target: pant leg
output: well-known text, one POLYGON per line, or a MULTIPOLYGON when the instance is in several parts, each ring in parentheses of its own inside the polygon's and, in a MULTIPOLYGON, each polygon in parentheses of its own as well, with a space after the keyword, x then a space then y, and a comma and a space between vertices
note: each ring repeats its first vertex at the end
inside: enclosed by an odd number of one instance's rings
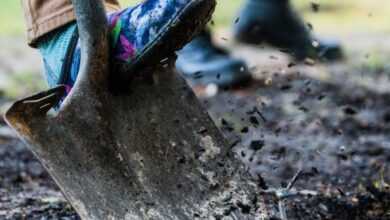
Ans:
MULTIPOLYGON (((197 3, 192 0, 149 0, 132 7, 130 7, 108 15, 108 24, 110 47, 110 57, 121 62, 131 63, 146 53, 150 51, 150 47, 156 47, 157 42, 161 40, 161 36, 167 36, 170 28, 176 27, 174 22, 177 22, 180 17, 190 13, 187 10, 193 9, 197 3)), ((80 45, 78 45, 74 51, 69 51, 74 49, 72 42, 73 37, 71 37, 73 30, 77 30, 72 23, 66 30, 56 30, 54 37, 50 32, 50 38, 47 38, 43 41, 39 42, 39 47, 43 56, 45 64, 52 64, 46 72, 54 68, 61 69, 61 73, 57 70, 52 72, 55 77, 47 77, 53 79, 50 85, 59 84, 67 84, 71 88, 76 80, 80 63, 80 45), (65 51, 63 45, 68 45, 65 51), (72 59, 67 63, 69 57, 72 59)), ((204 10, 202 13, 210 12, 214 3, 208 4, 207 0, 203 2, 204 10)), ((199 20, 198 24, 202 24, 201 20, 206 21, 207 16, 203 18, 194 18, 199 20)), ((175 45, 166 44, 173 50, 175 45)), ((154 51, 154 56, 159 57, 159 53, 154 51)), ((196 26, 196 21, 192 23, 196 26)))
MULTIPOLYGON (((50 87, 53 87, 62 84, 66 86, 68 91, 72 88, 77 78, 80 66, 81 50, 78 40, 77 31, 77 26, 76 22, 72 22, 47 34, 39 39, 37 46, 43 59, 46 79, 50 87), (76 43, 74 38, 76 35, 76 43)), ((108 18, 110 41, 111 50, 110 55, 115 58, 120 60, 126 62, 135 55, 135 51, 134 46, 129 42, 134 40, 129 38, 130 35, 124 34, 129 31, 130 25, 129 15, 131 12, 131 8, 127 8, 113 13, 109 13, 108 18)))

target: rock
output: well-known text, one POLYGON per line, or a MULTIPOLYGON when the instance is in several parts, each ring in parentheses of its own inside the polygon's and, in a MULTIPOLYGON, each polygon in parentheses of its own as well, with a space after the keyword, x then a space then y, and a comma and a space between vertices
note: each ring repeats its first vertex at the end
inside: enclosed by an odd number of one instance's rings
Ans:
POLYGON ((265 143, 265 141, 263 140, 253 140, 250 144, 250 149, 255 150, 253 151, 258 151, 262 149, 264 147, 265 143))
POLYGON ((30 163, 29 164, 27 168, 29 173, 32 177, 38 177, 42 176, 45 172, 44 168, 42 166, 39 162, 35 161, 30 163))
POLYGON ((359 112, 357 110, 350 106, 348 106, 343 109, 343 110, 346 115, 355 115, 359 112))

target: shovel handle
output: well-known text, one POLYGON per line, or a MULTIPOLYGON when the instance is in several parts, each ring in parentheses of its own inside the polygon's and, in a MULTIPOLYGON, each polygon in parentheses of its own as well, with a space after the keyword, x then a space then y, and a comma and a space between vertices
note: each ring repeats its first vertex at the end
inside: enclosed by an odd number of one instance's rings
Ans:
POLYGON ((81 50, 81 62, 77 80, 73 88, 64 101, 59 112, 63 112, 67 109, 81 109, 86 106, 82 106, 86 101, 85 99, 95 101, 100 94, 104 87, 108 87, 109 63, 109 46, 107 18, 102 0, 72 0, 78 27, 81 50))
POLYGON ((92 47, 96 41, 97 42, 104 39, 107 32, 107 20, 105 10, 103 4, 101 0, 72 0, 74 7, 76 17, 81 41, 85 47, 85 50, 91 50, 93 51, 97 49, 92 47))
MULTIPOLYGON (((79 82, 86 83, 82 81, 89 81, 89 83, 96 84, 98 85, 107 81, 108 73, 108 62, 109 52, 107 19, 106 14, 102 0, 72 0, 76 16, 81 46, 81 62, 80 71, 78 77, 79 82)), ((75 86, 77 88, 77 81, 75 86)))

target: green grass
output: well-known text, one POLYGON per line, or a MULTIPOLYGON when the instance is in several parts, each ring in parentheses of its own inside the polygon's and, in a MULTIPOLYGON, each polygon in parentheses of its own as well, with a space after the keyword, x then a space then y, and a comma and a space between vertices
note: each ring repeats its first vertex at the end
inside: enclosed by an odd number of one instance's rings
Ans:
MULTIPOLYGON (((358 31, 363 32, 371 32, 375 31, 390 32, 389 16, 390 12, 390 0, 299 0, 292 1, 298 10, 304 12, 305 17, 308 22, 312 23, 319 32, 354 32, 358 31), (318 2, 321 5, 319 13, 313 13, 310 7, 312 1, 318 2)), ((21 36, 24 32, 24 22, 20 4, 20 0, 1 0, 0 15, 0 36, 21 36)), ((243 0, 218 0, 218 6, 214 18, 215 23, 217 28, 225 28, 232 23, 243 0)), ((122 6, 133 5, 141 0, 120 0, 122 6)))
POLYGON ((24 28, 24 23, 23 16, 21 8, 21 5, 19 0, 1 0, 0 15, 0 35, 3 36, 5 35, 8 36, 20 35, 23 34, 24 28))
POLYGON ((47 87, 45 81, 43 81, 41 77, 38 77, 37 73, 27 71, 23 71, 25 72, 12 73, 12 75, 6 78, 6 83, 3 82, 4 85, 2 85, 0 90, 4 92, 5 93, 1 96, 11 99, 16 99, 16 98, 25 96, 29 94, 44 90, 47 87), (24 86, 19 86, 22 85, 24 86))
POLYGON ((320 32, 324 32, 331 33, 331 32, 343 34, 349 32, 364 32, 368 33, 373 32, 390 32, 389 13, 390 15, 390 1, 386 0, 319 0, 315 1, 321 5, 321 9, 319 13, 315 13, 310 10, 310 1, 304 0, 295 1, 297 8, 305 14, 306 20, 313 24, 320 32))

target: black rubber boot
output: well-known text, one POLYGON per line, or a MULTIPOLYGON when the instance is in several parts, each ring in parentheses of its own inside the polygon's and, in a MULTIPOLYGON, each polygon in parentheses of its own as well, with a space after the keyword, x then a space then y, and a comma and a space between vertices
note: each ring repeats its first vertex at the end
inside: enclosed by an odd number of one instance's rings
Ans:
POLYGON ((266 43, 288 52, 297 60, 304 60, 305 58, 320 59, 324 61, 332 61, 340 59, 343 57, 341 46, 338 42, 324 41, 316 39, 312 36, 309 29, 305 24, 297 13, 293 9, 288 0, 247 0, 240 13, 239 18, 234 27, 234 36, 237 41, 249 44, 257 44, 266 43))
POLYGON ((251 80, 251 75, 248 70, 247 66, 244 61, 231 57, 228 52, 223 49, 218 47, 213 43, 209 31, 205 31, 194 39, 179 52, 176 64, 177 69, 189 80, 196 85, 202 85, 215 84, 223 88, 242 84, 251 80))

